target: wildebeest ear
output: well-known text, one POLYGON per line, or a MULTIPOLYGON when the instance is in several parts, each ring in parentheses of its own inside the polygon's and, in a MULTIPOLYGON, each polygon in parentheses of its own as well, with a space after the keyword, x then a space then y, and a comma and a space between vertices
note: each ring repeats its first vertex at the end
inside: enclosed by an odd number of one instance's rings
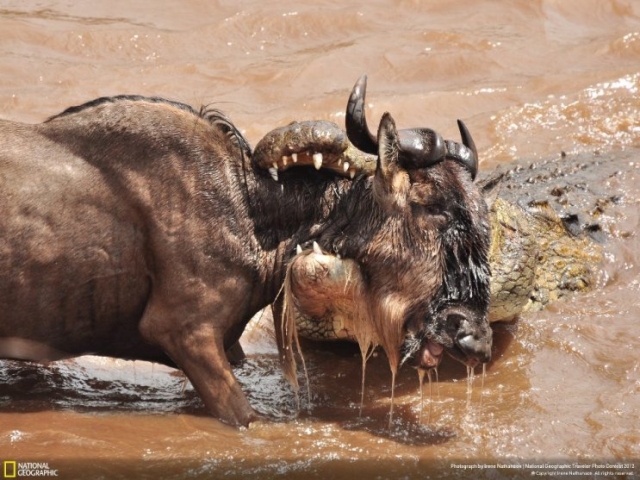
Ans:
POLYGON ((377 167, 374 182, 374 193, 378 202, 385 208, 396 209, 403 209, 407 204, 407 197, 410 185, 409 177, 406 171, 400 167, 398 159, 399 153, 399 144, 398 133, 393 119, 389 113, 385 113, 380 122, 377 139, 378 141, 378 154, 377 167))

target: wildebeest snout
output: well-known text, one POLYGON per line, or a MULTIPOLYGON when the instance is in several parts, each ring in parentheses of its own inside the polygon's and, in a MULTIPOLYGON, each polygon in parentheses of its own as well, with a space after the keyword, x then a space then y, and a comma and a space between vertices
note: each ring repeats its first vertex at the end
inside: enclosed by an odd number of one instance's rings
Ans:
POLYGON ((470 309, 460 306, 447 308, 441 315, 446 324, 445 328, 452 340, 453 348, 447 349, 450 354, 467 365, 474 366, 480 363, 485 363, 489 362, 491 358, 492 338, 492 331, 486 316, 480 314, 470 309))

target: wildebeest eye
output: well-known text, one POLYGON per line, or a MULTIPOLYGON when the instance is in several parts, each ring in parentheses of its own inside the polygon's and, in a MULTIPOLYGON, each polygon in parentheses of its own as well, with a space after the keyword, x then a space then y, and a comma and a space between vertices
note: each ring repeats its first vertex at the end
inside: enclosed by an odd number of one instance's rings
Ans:
POLYGON ((415 203, 411 205, 413 217, 420 223, 423 221, 428 223, 430 225, 440 226, 445 223, 447 223, 450 217, 449 213, 442 203, 436 202, 423 203, 425 204, 415 203))
POLYGON ((446 197, 430 182, 420 184, 413 184, 409 195, 409 200, 414 218, 419 219, 423 219, 431 225, 438 224, 449 221, 451 217, 446 197))

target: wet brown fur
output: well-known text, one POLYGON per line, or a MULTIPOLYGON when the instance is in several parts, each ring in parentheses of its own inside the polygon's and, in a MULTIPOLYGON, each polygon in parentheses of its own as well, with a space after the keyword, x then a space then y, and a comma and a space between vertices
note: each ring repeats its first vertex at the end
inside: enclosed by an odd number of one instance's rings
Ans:
MULTIPOLYGON (((371 193, 380 209, 369 214, 351 215, 354 220, 347 225, 341 225, 338 236, 332 227, 318 241, 329 253, 356 260, 362 280, 361 294, 366 301, 362 307, 354 298, 350 312, 358 317, 357 321, 369 325, 363 338, 357 337, 363 351, 372 343, 382 344, 394 373, 403 360, 416 355, 417 351, 405 351, 408 335, 416 339, 416 346, 421 347, 428 337, 446 347, 448 352, 462 361, 467 361, 466 355, 460 352, 456 342, 460 334, 458 325, 452 323, 447 312, 463 306, 469 314, 471 332, 490 347, 491 332, 487 320, 489 271, 488 266, 489 229, 486 204, 464 168, 456 162, 444 161, 423 169, 403 169, 397 162, 397 145, 392 130, 380 131, 380 167, 371 180, 371 193), (363 222, 370 228, 362 229, 363 222)), ((338 303, 342 293, 335 293, 340 287, 327 282, 311 282, 300 274, 292 290, 299 290, 298 298, 304 297, 304 303, 295 305, 298 313, 312 317, 329 305, 338 303), (310 305, 312 296, 309 291, 327 291, 318 298, 318 305, 310 305)))
MULTIPOLYGON (((233 374, 224 351, 234 346, 251 316, 276 299, 297 243, 307 246, 314 240, 330 251, 359 262, 369 311, 392 363, 397 365, 405 331, 422 337, 436 312, 434 297, 452 298, 440 285, 447 280, 441 249, 444 241, 471 242, 471 238, 452 239, 448 227, 456 222, 457 209, 469 213, 465 228, 484 228, 484 205, 463 168, 448 160, 428 169, 404 172, 394 164, 393 149, 384 154, 377 175, 356 177, 354 181, 303 168, 283 172, 282 182, 274 182, 266 171, 249 164, 250 149, 230 121, 217 111, 195 111, 182 104, 154 98, 113 97, 72 108, 37 126, 0 121, 0 286, 0 355, 37 360, 43 350, 69 356, 87 353, 174 363, 184 370, 210 411, 227 423, 245 425, 256 417, 233 374), (16 346, 15 337, 49 349, 3 349, 3 342, 16 346)), ((394 137, 395 127, 387 117, 382 134, 394 137)), ((476 305, 480 313, 482 297, 476 305)))

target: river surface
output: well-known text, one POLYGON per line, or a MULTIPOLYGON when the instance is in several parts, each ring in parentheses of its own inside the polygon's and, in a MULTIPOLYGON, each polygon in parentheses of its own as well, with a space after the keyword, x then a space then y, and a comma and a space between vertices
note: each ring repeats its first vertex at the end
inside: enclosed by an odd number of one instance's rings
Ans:
POLYGON ((640 260, 637 166, 640 162, 640 2, 634 0, 374 1, 351 4, 334 0, 307 2, 214 0, 74 2, 63 0, 4 0, 0 2, 0 117, 36 123, 66 108, 100 96, 127 93, 162 96, 194 105, 213 104, 226 112, 254 146, 268 130, 295 120, 328 119, 343 125, 347 93, 361 73, 369 74, 368 115, 373 126, 384 111, 391 111, 399 127, 430 126, 449 138, 457 138, 455 119, 464 119, 476 139, 484 172, 508 162, 525 162, 576 154, 595 154, 625 162, 629 169, 616 186, 624 195, 611 220, 600 284, 595 291, 567 299, 509 324, 495 325, 494 360, 483 379, 479 370, 469 388, 466 368, 446 359, 431 387, 425 382, 422 401, 415 371, 400 370, 393 425, 388 428, 391 375, 382 353, 369 362, 363 412, 360 416, 360 354, 350 346, 303 345, 309 372, 311 397, 296 398, 279 372, 274 344, 265 318, 242 340, 250 357, 235 371, 256 409, 270 419, 246 429, 232 429, 207 416, 199 399, 179 371, 148 363, 89 357, 41 365, 0 361, 0 461, 43 462, 61 478, 412 478, 525 478, 533 471, 552 472, 546 464, 568 464, 571 471, 595 476, 598 470, 620 475, 640 468, 640 260), (472 471, 458 467, 478 464, 487 468, 472 471))

